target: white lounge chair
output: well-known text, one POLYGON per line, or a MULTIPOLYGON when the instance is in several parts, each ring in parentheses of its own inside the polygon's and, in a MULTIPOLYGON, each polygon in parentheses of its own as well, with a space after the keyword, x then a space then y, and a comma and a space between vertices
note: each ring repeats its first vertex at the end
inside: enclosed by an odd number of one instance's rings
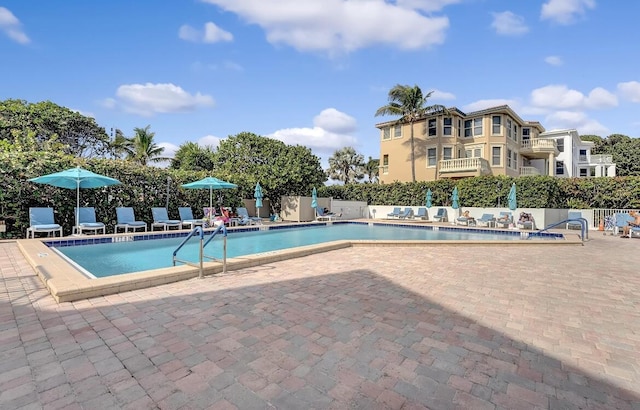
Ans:
POLYGON ((78 214, 78 226, 73 229, 77 231, 76 233, 81 235, 85 231, 92 232, 97 235, 101 230, 103 235, 106 234, 106 229, 105 224, 101 222, 97 222, 94 207, 80 207, 75 210, 78 214))
POLYGON ((162 207, 152 207, 152 215, 153 219, 152 230, 157 227, 164 229, 165 231, 171 228, 175 228, 180 229, 182 226, 182 221, 169 219, 168 212, 166 208, 162 207))
POLYGON ((56 232, 58 232, 61 238, 63 234, 62 227, 54 222, 54 212, 53 208, 45 207, 33 207, 29 209, 29 213, 30 225, 26 232, 27 239, 30 238, 35 238, 35 233, 47 233, 48 237, 52 233, 54 237, 56 232))
POLYGON ((118 234, 118 229, 124 229, 126 234, 130 229, 134 232, 139 229, 143 229, 145 233, 148 227, 146 222, 140 221, 135 220, 134 211, 132 207, 117 207, 116 210, 117 222, 114 228, 114 232, 118 234))

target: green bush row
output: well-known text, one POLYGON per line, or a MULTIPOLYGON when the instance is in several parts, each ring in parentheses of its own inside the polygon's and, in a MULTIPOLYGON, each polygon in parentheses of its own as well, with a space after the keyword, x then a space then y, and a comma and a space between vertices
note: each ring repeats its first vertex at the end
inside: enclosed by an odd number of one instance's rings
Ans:
POLYGON ((417 206, 424 205, 426 192, 430 187, 432 194, 432 205, 447 206, 451 204, 452 191, 457 185, 461 206, 471 207, 487 207, 506 206, 508 194, 512 184, 516 183, 518 207, 527 208, 564 208, 577 209, 600 208, 615 208, 619 209, 640 208, 640 177, 560 178, 544 176, 533 176, 513 178, 500 176, 485 176, 456 180, 446 179, 428 182, 380 184, 357 184, 325 186, 318 191, 319 196, 326 196, 342 200, 364 201, 372 205, 396 205, 417 206))

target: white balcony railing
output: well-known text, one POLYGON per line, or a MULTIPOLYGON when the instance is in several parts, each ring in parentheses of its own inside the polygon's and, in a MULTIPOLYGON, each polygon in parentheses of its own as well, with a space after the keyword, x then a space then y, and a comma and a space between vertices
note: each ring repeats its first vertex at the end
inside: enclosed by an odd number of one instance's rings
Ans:
POLYGON ((592 154, 589 162, 590 164, 609 165, 614 165, 612 155, 606 154, 598 154, 594 155, 592 154))
POLYGON ((549 139, 541 139, 535 138, 531 139, 522 141, 522 148, 529 149, 547 149, 556 150, 556 144, 555 140, 549 139))
POLYGON ((526 166, 520 168, 520 176, 533 176, 542 175, 540 171, 537 168, 533 167, 526 166))
POLYGON ((443 160, 439 162, 439 172, 444 173, 478 171, 484 174, 489 172, 489 164, 487 160, 482 158, 461 158, 459 159, 443 160))

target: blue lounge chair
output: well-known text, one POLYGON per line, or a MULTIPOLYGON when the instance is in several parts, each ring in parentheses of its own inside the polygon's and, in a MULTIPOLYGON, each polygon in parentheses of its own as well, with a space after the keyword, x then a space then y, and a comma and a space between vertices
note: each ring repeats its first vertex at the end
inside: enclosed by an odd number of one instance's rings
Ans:
POLYGON ((183 226, 188 227, 190 230, 197 226, 204 226, 204 219, 194 219, 193 214, 191 207, 179 207, 178 209, 181 221, 183 226))
POLYGON ((395 207, 392 212, 387 214, 387 218, 398 218, 401 212, 401 208, 399 207, 395 207))
POLYGON ((486 213, 476 220, 476 224, 479 226, 495 226, 495 218, 493 214, 486 213))
POLYGON ((182 228, 182 221, 169 219, 168 212, 166 208, 162 207, 152 207, 152 215, 153 219, 152 230, 157 227, 167 230, 174 227, 178 229, 182 228))
POLYGON ((633 222, 633 218, 627 213, 615 213, 615 223, 614 234, 618 235, 617 234, 623 231, 623 228, 628 225, 629 222, 633 222))
POLYGON ((426 208, 422 207, 419 207, 417 213, 413 216, 417 219, 426 220, 428 220, 428 212, 426 208))
POLYGON ((413 209, 408 207, 397 217, 400 219, 407 219, 413 217, 413 209))
POLYGON ((509 228, 510 225, 513 224, 513 220, 512 213, 510 212, 500 212, 500 216, 496 219, 495 223, 497 227, 499 226, 503 228, 509 228))
POLYGON ((62 227, 54 222, 54 212, 53 208, 45 207, 33 207, 29 209, 29 213, 30 225, 26 232, 27 239, 30 237, 35 238, 35 233, 47 233, 48 237, 52 233, 54 237, 57 231, 62 238, 62 227))
POLYGON ((124 229, 126 234, 130 229, 134 232, 139 229, 143 229, 145 233, 148 227, 146 222, 140 221, 135 220, 134 210, 130 207, 117 207, 116 210, 117 222, 114 228, 114 232, 118 234, 118 229, 124 229))
POLYGON ((244 207, 240 207, 236 209, 236 213, 240 219, 237 224, 243 225, 250 224, 248 225, 257 224, 262 224, 262 219, 258 217, 250 217, 248 213, 248 210, 244 207))
POLYGON ((106 229, 105 224, 101 222, 97 222, 94 207, 82 207, 74 209, 78 214, 78 226, 73 228, 79 234, 83 234, 85 231, 92 232, 97 235, 102 230, 102 234, 106 234, 106 229))
POLYGON ((433 217, 434 220, 438 222, 447 222, 448 220, 447 210, 444 208, 439 208, 437 212, 433 217))
POLYGON ((569 211, 568 214, 568 218, 566 219, 570 220, 566 223, 566 229, 581 229, 582 225, 577 219, 583 218, 581 212, 577 211, 569 211))

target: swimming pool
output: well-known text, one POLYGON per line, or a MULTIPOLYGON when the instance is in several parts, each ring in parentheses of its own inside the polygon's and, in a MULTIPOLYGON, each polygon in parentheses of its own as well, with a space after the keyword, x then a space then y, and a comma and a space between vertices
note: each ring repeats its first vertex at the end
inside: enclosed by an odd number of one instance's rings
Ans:
MULTIPOLYGON (((234 232, 230 229, 227 241, 227 257, 232 258, 340 240, 472 240, 481 241, 504 240, 521 240, 520 232, 504 232, 448 228, 442 227, 355 223, 336 223, 328 225, 319 225, 315 224, 302 227, 288 227, 280 226, 275 229, 234 232)), ((79 246, 52 246, 75 264, 88 276, 103 277, 163 268, 172 266, 172 253, 184 239, 182 235, 173 235, 169 238, 153 239, 149 237, 133 237, 147 240, 90 244, 79 246)), ((193 238, 179 252, 180 259, 195 263, 199 260, 199 241, 193 238)), ((205 254, 218 259, 222 259, 222 238, 216 238, 205 248, 205 254)))

